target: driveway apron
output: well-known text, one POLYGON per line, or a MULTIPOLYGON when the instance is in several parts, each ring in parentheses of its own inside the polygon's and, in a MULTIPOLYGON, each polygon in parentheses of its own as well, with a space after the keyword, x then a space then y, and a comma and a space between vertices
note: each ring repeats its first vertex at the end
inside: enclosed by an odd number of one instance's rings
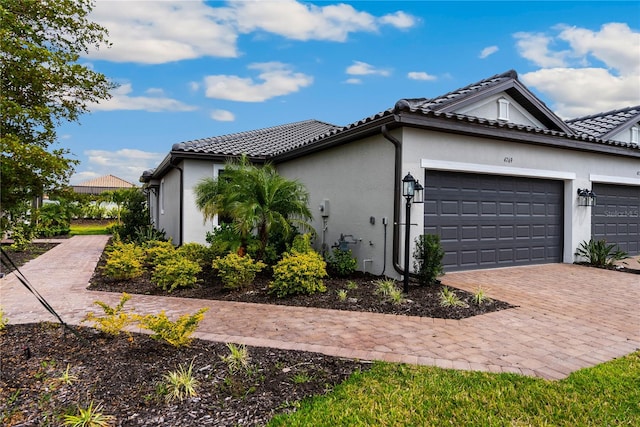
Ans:
MULTIPOLYGON (((133 295, 127 306, 140 314, 157 313, 163 310, 171 317, 193 312, 204 307, 210 307, 194 336, 205 340, 317 352, 341 357, 409 363, 458 369, 517 373, 551 379, 561 379, 574 371, 625 355, 640 348, 640 279, 637 275, 566 264, 546 264, 542 265, 450 273, 442 278, 445 285, 471 291, 481 287, 493 298, 509 302, 518 307, 461 320, 450 320, 296 307, 138 295, 133 295)), ((20 268, 30 282, 68 324, 80 324, 87 311, 96 311, 93 301, 100 300, 114 305, 119 299, 119 294, 85 290, 109 236, 74 236, 20 268)), ((17 279, 13 273, 0 281, 0 304, 11 324, 56 320, 17 279)))

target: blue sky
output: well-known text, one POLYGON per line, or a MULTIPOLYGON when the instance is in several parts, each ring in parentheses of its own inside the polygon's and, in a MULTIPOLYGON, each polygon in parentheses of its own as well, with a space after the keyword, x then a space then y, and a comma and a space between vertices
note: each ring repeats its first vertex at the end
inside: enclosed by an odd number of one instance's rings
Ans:
POLYGON ((401 98, 433 97, 514 68, 522 81, 560 117, 571 118, 640 104, 640 2, 474 1, 324 1, 302 2, 291 0, 235 1, 98 1, 90 18, 108 28, 113 46, 92 51, 80 60, 118 84, 109 101, 90 106, 91 112, 80 117, 80 123, 63 124, 58 130, 59 147, 67 147, 80 162, 70 182, 77 183, 110 173, 137 184, 142 171, 157 166, 174 143, 311 119, 343 126, 391 107, 401 98))

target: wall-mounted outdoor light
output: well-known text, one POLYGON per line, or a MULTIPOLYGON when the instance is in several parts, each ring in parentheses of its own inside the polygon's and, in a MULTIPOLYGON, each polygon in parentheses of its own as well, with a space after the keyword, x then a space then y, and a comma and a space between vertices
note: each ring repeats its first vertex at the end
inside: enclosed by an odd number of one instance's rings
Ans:
POLYGON ((596 195, 592 190, 586 189, 577 189, 578 199, 578 205, 583 206, 592 207, 596 205, 596 195))
POLYGON ((403 195, 406 200, 405 233, 405 255, 404 264, 403 287, 403 292, 408 295, 409 279, 409 269, 410 247, 411 203, 424 203, 423 198, 423 192, 424 188, 409 172, 402 180, 403 195))

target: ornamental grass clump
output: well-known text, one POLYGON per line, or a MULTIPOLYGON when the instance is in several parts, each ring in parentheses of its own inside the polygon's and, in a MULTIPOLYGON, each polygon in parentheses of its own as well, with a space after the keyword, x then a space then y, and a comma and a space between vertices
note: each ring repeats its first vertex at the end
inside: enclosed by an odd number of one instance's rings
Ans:
POLYGON ((162 340, 175 347, 184 347, 189 345, 192 339, 191 336, 197 328, 200 321, 204 318, 204 313, 210 308, 202 308, 192 315, 188 314, 183 315, 175 321, 169 320, 164 311, 156 315, 151 314, 144 316, 136 316, 141 327, 152 331, 151 338, 158 340, 162 340))
POLYGON ((326 263, 319 254, 310 247, 310 235, 296 236, 291 252, 284 254, 282 259, 273 267, 273 279, 269 286, 270 293, 274 293, 279 297, 284 297, 289 295, 306 294, 312 294, 318 292, 326 292, 326 287, 321 279, 327 276, 326 267, 326 263))
POLYGON ((266 264, 259 261, 254 261, 249 255, 241 256, 236 253, 230 253, 223 258, 219 257, 213 261, 212 266, 217 271, 217 275, 221 278, 225 288, 232 289, 241 289, 252 283, 255 278, 256 274, 266 267, 266 264))
POLYGON ((449 287, 444 286, 440 294, 440 305, 443 307, 467 307, 467 304, 463 301, 460 298, 456 293, 448 288, 449 287))
POLYGON ((250 366, 250 358, 249 353, 247 348, 244 344, 238 345, 231 343, 227 343, 226 345, 230 352, 230 354, 225 356, 220 356, 221 360, 226 363, 227 366, 230 373, 233 375, 241 371, 248 371, 250 366))
POLYGON ((183 401, 184 399, 197 396, 197 392, 196 390, 199 385, 199 381, 193 376, 193 360, 187 368, 182 365, 180 365, 176 371, 171 371, 164 375, 164 384, 167 393, 165 397, 168 402, 175 400, 183 401))
POLYGON ((63 425, 71 427, 109 427, 114 425, 116 420, 114 416, 110 415, 106 415, 101 412, 102 408, 100 404, 94 406, 93 400, 86 409, 79 406, 77 414, 69 414, 65 415, 63 425))

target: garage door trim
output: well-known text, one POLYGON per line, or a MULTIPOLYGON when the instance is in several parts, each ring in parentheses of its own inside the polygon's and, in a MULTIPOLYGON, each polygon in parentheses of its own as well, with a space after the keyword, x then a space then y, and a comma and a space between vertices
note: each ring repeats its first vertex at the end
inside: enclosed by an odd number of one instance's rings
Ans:
POLYGON ((446 161, 427 159, 421 159, 421 167, 424 169, 455 172, 463 172, 483 174, 511 176, 525 177, 546 179, 563 180, 576 180, 576 174, 571 172, 558 171, 539 169, 532 169, 493 165, 446 161))

